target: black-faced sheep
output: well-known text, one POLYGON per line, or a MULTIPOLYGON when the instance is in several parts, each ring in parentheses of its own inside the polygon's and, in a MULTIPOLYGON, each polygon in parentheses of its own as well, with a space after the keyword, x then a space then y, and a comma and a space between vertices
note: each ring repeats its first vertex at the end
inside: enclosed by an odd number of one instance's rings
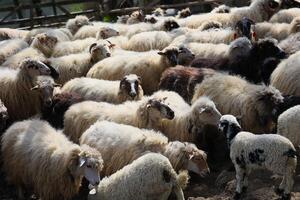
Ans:
POLYGON ((284 100, 280 92, 272 86, 258 85, 254 85, 239 77, 223 74, 217 74, 213 76, 205 79, 204 81, 196 86, 192 102, 194 102, 200 97, 204 95, 208 96, 216 105, 219 111, 223 114, 231 114, 237 116, 241 116, 241 123, 244 130, 250 131, 256 133, 269 133, 273 128, 272 113, 278 104, 284 100))
POLYGON ((2 66, 11 68, 16 69, 20 66, 20 64, 24 59, 29 58, 41 61, 45 61, 46 57, 50 57, 53 52, 54 48, 57 43, 57 38, 48 35, 44 33, 40 34, 38 34, 34 39, 30 46, 31 47, 26 48, 11 56, 2 64, 2 66))
POLYGON ((46 200, 63 199, 70 199, 78 192, 81 185, 82 178, 84 177, 93 185, 98 185, 100 180, 99 174, 103 166, 103 161, 100 153, 96 150, 86 145, 79 146, 69 141, 65 135, 61 131, 57 131, 44 121, 38 120, 27 120, 14 123, 4 134, 2 138, 2 146, 1 150, 3 158, 3 166, 6 173, 8 182, 12 183, 18 187, 20 194, 24 189, 31 190, 41 198, 46 200))
POLYGON ((59 78, 58 78, 57 82, 63 84, 72 79, 78 77, 85 76, 86 74, 94 64, 103 59, 111 56, 110 45, 107 43, 93 43, 90 47, 89 52, 85 52, 76 54, 72 54, 65 56, 54 58, 48 58, 47 63, 57 70, 59 74, 59 78))
POLYGON ((63 92, 65 93, 61 93, 55 94, 52 98, 52 104, 49 106, 43 106, 41 110, 41 119, 48 121, 53 127, 62 129, 63 127, 64 114, 69 108, 71 106, 76 103, 82 102, 84 99, 79 95, 75 93, 67 93, 63 92))
POLYGON ((64 85, 61 89, 62 92, 67 92, 76 93, 86 100, 90 100, 100 102, 105 102, 117 104, 122 103, 128 100, 140 100, 143 96, 143 90, 141 86, 141 81, 139 77, 133 74, 122 77, 124 78, 120 81, 113 81, 101 80, 90 78, 84 78, 86 77, 72 79, 64 85))
POLYGON ((89 25, 89 20, 86 16, 82 15, 79 15, 72 19, 69 19, 66 24, 66 28, 70 30, 70 32, 74 35, 82 26, 89 25))
POLYGON ((10 113, 10 120, 13 121, 18 120, 25 119, 39 113, 42 103, 40 93, 35 92, 31 90, 35 85, 36 80, 37 76, 42 75, 50 75, 51 71, 48 66, 41 62, 29 59, 25 59, 17 70, 8 69, 4 68, 0 69, 0 98, 4 103, 8 110, 8 113, 10 113))
POLYGON ((178 48, 166 48, 162 51, 152 51, 141 54, 135 54, 115 56, 101 61, 97 63, 91 68, 87 74, 87 77, 110 80, 119 80, 123 78, 127 74, 135 74, 141 77, 142 81, 142 87, 146 94, 150 94, 157 90, 161 74, 162 74, 164 70, 170 67, 177 65, 178 61, 178 55, 180 52, 178 48))
POLYGON ((128 101, 121 104, 114 105, 103 102, 99 102, 87 101, 73 105, 67 111, 64 116, 64 133, 69 136, 72 141, 77 142, 84 131, 87 129, 98 120, 104 120, 113 121, 119 123, 126 124, 141 128, 151 128, 156 127, 159 122, 163 119, 170 119, 170 120, 174 118, 174 114, 173 110, 159 99, 153 98, 144 98, 139 101, 128 101))
POLYGON ((242 192, 246 192, 248 185, 248 177, 252 170, 258 168, 265 168, 275 173, 283 176, 283 179, 277 190, 281 196, 281 200, 289 200, 291 197, 291 192, 294 182, 293 177, 295 173, 297 162, 296 151, 292 143, 286 138, 276 134, 255 135, 249 132, 243 132, 241 127, 235 117, 231 115, 225 115, 221 117, 219 127, 225 135, 227 139, 227 143, 230 149, 230 157, 235 167, 237 184, 234 199, 241 199, 242 192))
POLYGON ((291 8, 289 9, 285 9, 280 11, 271 17, 270 22, 275 23, 291 23, 295 17, 296 17, 300 16, 300 8, 291 8))
POLYGON ((24 40, 20 39, 10 39, 12 40, 7 40, 3 43, 0 46, 1 49, 0 54, 0 65, 5 62, 7 58, 11 56, 28 47, 28 45, 24 40))
POLYGON ((271 75, 271 85, 275 87, 279 90, 285 95, 291 95, 300 96, 300 84, 299 80, 300 70, 300 50, 285 60, 281 62, 271 75))
POLYGON ((248 52, 243 52, 240 56, 239 48, 232 48, 229 50, 228 57, 224 59, 196 59, 192 62, 191 66, 201 68, 201 67, 210 68, 217 70, 227 71, 231 74, 237 74, 245 78, 249 81, 256 83, 260 83, 265 79, 269 79, 271 74, 277 65, 271 67, 272 62, 268 61, 269 63, 264 62, 267 58, 272 57, 280 59, 285 58, 286 55, 284 51, 277 45, 277 41, 273 39, 267 38, 254 43, 251 48, 248 52))
POLYGON ((118 199, 127 200, 135 200, 150 199, 168 200, 170 195, 174 194, 177 200, 184 200, 183 190, 186 186, 188 181, 188 175, 184 170, 177 175, 168 159, 162 155, 155 153, 149 153, 137 159, 133 162, 109 177, 102 179, 99 185, 96 189, 96 191, 91 191, 88 197, 88 200, 120 200, 118 199))
POLYGON ((199 69, 198 68, 186 67, 178 66, 176 67, 167 69, 163 73, 159 84, 159 88, 163 90, 175 91, 185 99, 185 101, 190 102, 192 98, 194 93, 194 89, 196 85, 202 82, 204 78, 209 77, 215 74, 216 73, 214 70, 210 69, 203 68, 199 69))
POLYGON ((141 129, 128 125, 118 124, 114 122, 102 121, 98 121, 83 133, 80 139, 80 144, 86 144, 98 150, 103 155, 104 167, 101 173, 106 176, 111 175, 147 152, 152 152, 161 153, 169 159, 173 167, 177 172, 181 170, 189 170, 201 176, 205 176, 210 171, 206 162, 206 154, 191 143, 173 142, 168 142, 168 138, 158 132, 152 131, 154 130, 141 129), (127 156, 123 156, 125 151, 127 156))
POLYGON ((189 16, 191 16, 192 13, 191 12, 190 8, 187 8, 183 9, 179 11, 178 12, 176 16, 176 18, 185 18, 189 16))

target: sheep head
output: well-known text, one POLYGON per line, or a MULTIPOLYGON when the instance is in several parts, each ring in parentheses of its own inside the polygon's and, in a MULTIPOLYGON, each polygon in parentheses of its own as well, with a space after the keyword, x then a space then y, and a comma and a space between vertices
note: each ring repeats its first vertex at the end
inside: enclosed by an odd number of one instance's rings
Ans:
POLYGON ((103 160, 100 153, 95 149, 90 147, 87 145, 81 145, 81 150, 77 149, 73 150, 72 154, 71 155, 71 159, 69 160, 68 167, 70 173, 73 177, 75 180, 84 176, 89 182, 90 184, 95 186, 99 184, 100 180, 100 171, 102 170, 103 166, 103 160))
POLYGON ((79 15, 74 18, 74 23, 77 27, 77 30, 81 27, 85 25, 89 25, 90 23, 88 17, 84 15, 79 15))
POLYGON ((231 142, 234 137, 242 130, 237 118, 232 115, 223 115, 220 119, 218 127, 219 127, 219 131, 224 134, 227 140, 227 144, 229 148, 231 143, 231 142))
POLYGON ((195 58, 195 54, 193 54, 193 52, 189 49, 185 47, 180 47, 179 49, 180 53, 178 55, 178 64, 181 65, 185 66, 189 66, 191 63, 195 58))
POLYGON ((146 108, 148 115, 150 119, 150 120, 155 121, 159 121, 159 119, 167 119, 172 120, 174 117, 174 112, 169 106, 164 103, 163 104, 163 100, 154 98, 152 98, 147 101, 146 108))
POLYGON ((164 21, 164 29, 167 31, 173 31, 171 30, 176 29, 180 27, 179 24, 174 20, 171 19, 164 21))
POLYGON ((300 17, 297 17, 293 19, 292 24, 291 31, 289 32, 294 33, 300 32, 300 17))
POLYGON ((111 48, 113 48, 113 46, 111 43, 110 45, 105 43, 104 44, 100 44, 94 43, 90 46, 89 51, 91 55, 91 60, 94 64, 95 63, 103 59, 107 58, 111 56, 111 48))
POLYGON ((254 44, 251 50, 252 55, 257 59, 263 61, 265 58, 270 57, 274 57, 280 59, 282 59, 286 57, 286 53, 278 46, 278 41, 272 38, 264 38, 266 39, 261 39, 255 43, 254 44))
POLYGON ((186 9, 181 9, 183 10, 179 11, 177 17, 180 18, 185 18, 191 15, 192 14, 190 8, 184 8, 186 9))
POLYGON ((166 61, 167 65, 174 66, 176 66, 178 63, 178 56, 180 52, 181 54, 181 51, 177 48, 166 48, 162 51, 161 51, 157 53, 162 56, 166 61))
POLYGON ((213 125, 217 126, 221 116, 220 112, 218 111, 213 101, 212 101, 207 97, 201 97, 195 101, 192 106, 192 108, 191 119, 196 127, 200 127, 207 124, 208 125, 213 125))
POLYGON ((154 16, 152 15, 147 15, 144 20, 144 22, 154 24, 159 20, 154 16))
POLYGON ((125 99, 128 100, 140 100, 138 99, 142 96, 139 94, 143 94, 143 91, 141 85, 141 78, 138 76, 134 74, 130 74, 123 77, 124 78, 120 81, 119 94, 119 95, 124 96, 125 99))
POLYGON ((31 46, 41 51, 45 56, 50 57, 52 55, 54 48, 58 42, 58 39, 56 37, 48 35, 47 33, 40 33, 42 34, 37 34, 33 40, 31 46))
POLYGON ((26 58, 21 62, 19 68, 20 66, 21 70, 26 71, 30 78, 31 77, 35 77, 41 75, 50 75, 51 73, 51 71, 47 65, 40 61, 34 60, 30 58, 26 58))
POLYGON ((144 20, 144 14, 143 10, 139 10, 132 12, 130 16, 130 18, 136 19, 141 22, 145 21, 144 20))
POLYGON ((238 21, 235 26, 234 40, 235 39, 241 37, 246 37, 251 41, 255 41, 255 39, 256 35, 253 29, 253 27, 255 24, 255 22, 245 17, 243 19, 238 21))
POLYGON ((1 100, 0 101, 0 132, 1 132, 6 128, 7 122, 7 121, 9 117, 7 110, 7 109, 1 100))
POLYGON ((114 29, 107 27, 101 27, 99 31, 96 34, 96 38, 97 40, 110 38, 111 37, 118 36, 119 34, 119 32, 114 29))
POLYGON ((36 85, 30 89, 33 91, 39 91, 40 93, 41 99, 43 103, 43 107, 49 107, 52 105, 52 101, 53 93, 55 87, 61 87, 61 85, 54 82, 54 81, 51 77, 47 76, 40 76, 37 78, 36 85))

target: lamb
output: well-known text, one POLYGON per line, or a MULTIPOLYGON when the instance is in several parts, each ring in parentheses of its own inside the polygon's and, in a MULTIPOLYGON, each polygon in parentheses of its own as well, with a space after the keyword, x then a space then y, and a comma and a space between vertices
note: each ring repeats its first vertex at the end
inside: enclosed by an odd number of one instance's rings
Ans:
POLYGON ((282 175, 283 179, 277 190, 276 190, 283 200, 287 200, 291 199, 291 191, 294 183, 293 176, 294 176, 297 164, 296 150, 292 143, 285 137, 275 134, 254 135, 253 133, 243 131, 240 125, 235 117, 231 115, 225 115, 221 117, 219 126, 221 130, 226 137, 228 146, 230 149, 230 157, 235 167, 237 184, 234 199, 241 199, 242 192, 246 192, 248 185, 248 177, 252 170, 258 168, 266 168, 274 173, 282 175))
POLYGON ((51 75, 51 70, 44 63, 30 59, 26 59, 20 65, 19 69, 15 70, 4 68, 0 69, 0 98, 3 102, 7 108, 8 112, 10 115, 10 121, 22 120, 30 117, 38 113, 40 109, 42 102, 39 93, 30 90, 35 86, 36 77, 40 75, 51 75))
POLYGON ((69 107, 76 103, 82 102, 84 99, 79 95, 75 93, 69 93, 63 92, 65 93, 59 93, 55 94, 52 98, 52 104, 49 106, 43 106, 41 110, 41 119, 48 121, 50 125, 58 129, 63 129, 63 125, 64 115, 66 111, 67 111, 69 107))
POLYGON ((296 147, 300 147, 300 140, 298 132, 300 127, 299 128, 300 106, 298 105, 293 107, 292 107, 281 114, 278 119, 277 130, 277 134, 279 134, 289 139, 296 147))
POLYGON ((62 87, 61 91, 63 92, 76 93, 86 100, 90 100, 100 102, 106 102, 115 104, 119 104, 124 102, 128 100, 140 100, 143 96, 143 90, 141 86, 141 79, 134 74, 124 76, 121 81, 113 81, 101 80, 90 78, 86 78, 84 77, 80 78, 76 78, 69 81, 62 87))
POLYGON ((188 67, 177 66, 177 67, 167 69, 163 73, 160 80, 159 87, 160 89, 165 90, 174 91, 178 93, 186 102, 191 102, 194 92, 194 90, 195 86, 203 81, 203 79, 211 76, 215 74, 216 72, 212 69, 201 68, 201 69, 196 68, 188 67))
POLYGON ((4 134, 2 138, 2 146, 1 150, 3 157, 3 166, 6 173, 8 182, 17 186, 20 194, 26 189, 32 189, 34 193, 42 199, 48 200, 61 199, 70 199, 77 194, 81 185, 82 178, 84 177, 93 185, 98 185, 100 180, 99 173, 103 166, 103 161, 100 153, 96 150, 86 145, 79 146, 69 141, 65 135, 61 131, 57 131, 48 124, 46 121, 36 120, 27 120, 14 123, 4 134))
POLYGON ((163 103, 161 99, 155 98, 144 98, 139 101, 128 101, 118 105, 110 104, 103 102, 84 101, 84 102, 76 104, 70 107, 67 111, 64 116, 64 133, 69 136, 71 140, 77 143, 82 133, 98 120, 107 120, 130 125, 141 128, 151 128, 156 127, 159 122, 163 119, 168 119, 170 120, 174 118, 174 111, 170 107, 163 103))
POLYGON ((273 23, 267 22, 257 23, 255 26, 255 30, 257 38, 273 37, 274 38, 280 41, 287 38, 290 35, 294 33, 296 33, 300 31, 300 15, 299 17, 292 19, 294 20, 290 23, 273 23))
POLYGON ((1 100, 0 101, 0 132, 1 136, 4 130, 5 130, 7 125, 7 121, 9 117, 7 110, 7 109, 1 100))
POLYGON ((154 130, 141 129, 127 125, 119 124, 113 122, 103 121, 98 121, 83 133, 80 139, 80 144, 86 144, 96 149, 103 154, 104 166, 101 175, 109 176, 130 163, 147 152, 153 152, 160 153, 169 159, 175 171, 184 170, 189 170, 203 177, 210 172, 206 160, 206 154, 191 143, 173 142, 168 142, 168 138, 158 132, 152 131, 154 130), (125 157, 123 155, 125 151, 129 155, 125 157))
POLYGON ((146 53, 140 54, 125 55, 115 56, 111 58, 105 59, 97 63, 91 68, 87 74, 87 77, 102 79, 111 80, 120 80, 124 75, 132 73, 140 76, 143 81, 142 83, 142 87, 146 94, 150 94, 158 89, 159 80, 162 73, 165 69, 175 66, 178 62, 178 55, 180 52, 179 48, 168 47, 161 51, 151 51, 146 53))
POLYGON ((291 8, 289 9, 284 9, 279 11, 279 12, 272 16, 270 20, 268 20, 272 23, 291 23, 293 20, 295 18, 299 16, 300 16, 300 9, 298 8, 291 8))
POLYGON ((29 58, 34 59, 38 61, 45 61, 46 57, 50 57, 53 52, 54 48, 58 41, 57 38, 48 35, 44 33, 37 35, 30 46, 30 47, 26 48, 11 56, 2 64, 3 67, 7 67, 11 68, 16 69, 20 66, 20 64, 24 59, 29 58))
POLYGON ((52 66, 58 71, 60 75, 57 81, 58 83, 63 84, 72 79, 78 77, 85 76, 86 74, 93 65, 94 64, 103 59, 111 56, 111 50, 110 52, 111 45, 104 43, 94 43, 89 47, 89 52, 85 52, 76 54, 72 54, 60 57, 54 58, 49 58, 47 61, 48 64, 52 66))
POLYGON ((258 85, 254 85, 239 77, 223 74, 217 74, 213 76, 205 79, 204 81, 196 86, 193 98, 192 103, 196 101, 201 96, 206 95, 214 102, 221 113, 228 113, 237 116, 241 116, 241 124, 244 129, 256 133, 269 133, 273 129, 272 114, 277 105, 283 101, 283 98, 280 92, 272 86, 258 85))
POLYGON ((256 22, 261 22, 269 20, 272 15, 278 11, 281 5, 282 1, 280 0, 253 0, 250 6, 232 9, 231 9, 230 13, 210 13, 195 15, 180 20, 179 23, 182 26, 186 26, 190 28, 197 28, 207 21, 217 21, 221 23, 225 27, 232 27, 236 24, 238 20, 243 19, 241 18, 246 17, 256 22))
POLYGON ((299 78, 300 69, 299 66, 300 68, 299 62, 300 64, 300 51, 298 51, 287 59, 281 62, 271 75, 271 82, 270 80, 271 85, 275 87, 279 90, 285 95, 291 95, 300 96, 300 90, 299 85, 300 87, 299 78))
POLYGON ((75 34, 82 26, 89 25, 89 20, 86 16, 82 15, 79 15, 72 19, 69 19, 66 24, 66 28, 69 29, 72 34, 72 35, 76 35, 75 34))
POLYGON ((99 26, 91 25, 88 25, 81 27, 74 36, 74 38, 75 40, 84 39, 91 37, 95 38, 97 37, 98 39, 103 38, 101 39, 106 39, 110 37, 119 35, 119 32, 112 28, 108 27, 99 26))
POLYGON ((90 192, 87 200, 116 200, 120 199, 127 200, 131 200, 154 199, 167 200, 171 194, 175 195, 177 200, 184 200, 184 196, 182 191, 186 186, 188 180, 188 176, 186 172, 181 172, 177 175, 167 158, 162 155, 155 153, 149 153, 137 159, 111 176, 103 179, 96 189, 96 192, 90 192))
POLYGON ((0 45, 1 50, 0 53, 0 65, 6 61, 6 59, 22 50, 28 47, 28 45, 24 40, 20 39, 11 39, 6 41, 0 45))
POLYGON ((298 33, 292 34, 284 40, 283 40, 279 43, 279 47, 283 49, 286 53, 287 55, 291 55, 297 52, 298 51, 300 51, 300 32, 298 33))

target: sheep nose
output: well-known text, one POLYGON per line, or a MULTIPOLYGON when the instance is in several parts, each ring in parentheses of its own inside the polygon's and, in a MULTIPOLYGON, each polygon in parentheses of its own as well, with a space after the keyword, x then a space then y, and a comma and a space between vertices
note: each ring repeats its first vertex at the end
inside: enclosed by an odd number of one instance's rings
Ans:
POLYGON ((128 94, 132 97, 135 97, 136 95, 136 93, 135 92, 131 92, 128 94))
POLYGON ((174 112, 175 111, 169 111, 169 119, 173 119, 175 115, 174 112))
POLYGON ((112 55, 110 53, 106 53, 106 56, 109 57, 112 55))
POLYGON ((46 106, 50 106, 52 103, 51 99, 49 99, 45 101, 46 106))

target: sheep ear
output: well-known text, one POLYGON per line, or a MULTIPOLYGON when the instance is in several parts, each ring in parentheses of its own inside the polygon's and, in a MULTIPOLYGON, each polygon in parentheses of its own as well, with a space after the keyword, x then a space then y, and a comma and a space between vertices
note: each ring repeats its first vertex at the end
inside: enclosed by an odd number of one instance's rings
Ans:
POLYGON ((189 155, 189 160, 192 160, 194 157, 194 155, 192 154, 189 155))
POLYGON ((207 108, 201 108, 199 112, 200 114, 204 112, 206 109, 207 108))
POLYGON ((163 52, 159 51, 158 54, 162 56, 166 55, 165 52, 163 52))
POLYGON ((142 78, 139 76, 137 77, 141 84, 142 78))
POLYGON ((257 41, 257 36, 255 31, 252 32, 252 36, 254 39, 254 41, 257 41))
POLYGON ((80 156, 79 161, 79 167, 81 167, 86 163, 86 159, 80 156))
POLYGON ((93 43, 90 47, 89 50, 90 54, 92 50, 96 45, 97 47, 97 43, 93 43))
POLYGON ((235 32, 233 36, 234 40, 237 39, 237 34, 235 32))
POLYGON ((32 91, 35 90, 39 89, 39 85, 37 85, 31 88, 32 91))

